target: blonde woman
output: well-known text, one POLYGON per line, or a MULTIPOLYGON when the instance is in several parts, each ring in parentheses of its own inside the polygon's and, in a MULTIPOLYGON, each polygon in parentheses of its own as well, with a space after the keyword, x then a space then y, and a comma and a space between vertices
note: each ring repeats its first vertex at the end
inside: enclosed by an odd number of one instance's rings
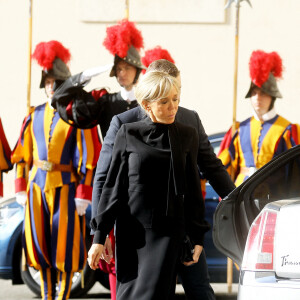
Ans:
MULTIPOLYGON (((185 234, 188 234, 197 248, 197 255, 201 252, 204 235, 209 227, 204 220, 204 204, 201 193, 200 180, 197 167, 198 137, 195 129, 175 121, 179 103, 180 85, 175 78, 163 72, 148 72, 137 85, 136 92, 137 99, 149 116, 138 122, 122 125, 117 135, 114 147, 112 160, 106 181, 101 196, 98 208, 98 214, 91 222, 95 235, 93 244, 89 252, 89 264, 92 269, 96 269, 102 255, 103 245, 107 235, 116 223, 116 258, 117 280, 117 299, 172 299, 175 293, 177 267, 180 262, 181 247, 185 234)), ((197 262, 199 256, 188 263, 192 264, 197 262)))

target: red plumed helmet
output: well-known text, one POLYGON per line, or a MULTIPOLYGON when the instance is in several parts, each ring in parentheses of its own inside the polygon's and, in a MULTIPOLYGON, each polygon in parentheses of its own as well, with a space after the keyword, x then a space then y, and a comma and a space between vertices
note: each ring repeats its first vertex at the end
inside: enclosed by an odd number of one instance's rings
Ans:
POLYGON ((115 69, 118 62, 122 60, 139 69, 140 70, 145 68, 142 64, 139 52, 142 47, 143 49, 143 38, 141 32, 136 28, 135 23, 131 22, 125 19, 118 22, 118 24, 111 26, 106 29, 107 36, 104 40, 103 44, 109 52, 115 56, 114 66, 111 71, 110 76, 115 76, 116 74, 115 69))
POLYGON ((257 50, 252 52, 249 62, 249 66, 250 76, 252 82, 249 90, 245 98, 251 97, 252 90, 255 86, 262 89, 265 93, 273 97, 277 98, 281 98, 282 96, 277 86, 276 79, 281 78, 283 69, 282 60, 278 53, 276 52, 267 53, 261 50, 257 50))
POLYGON ((267 82, 270 72, 277 78, 281 77, 282 73, 282 61, 279 55, 275 52, 267 53, 261 50, 257 50, 252 52, 249 63, 250 75, 252 82, 259 87, 261 87, 263 83, 267 82))
POLYGON ((32 58, 36 60, 41 67, 43 68, 41 81, 40 86, 42 89, 44 86, 46 76, 50 76, 55 78, 57 80, 65 80, 71 76, 70 70, 67 65, 71 57, 70 51, 66 48, 58 41, 53 40, 48 42, 42 42, 37 45, 33 54, 32 53, 32 58))
POLYGON ((41 67, 46 70, 49 70, 53 68, 53 62, 55 58, 59 58, 66 64, 68 63, 71 57, 71 55, 68 49, 63 46, 60 42, 53 40, 52 41, 46 42, 42 42, 37 45, 33 54, 32 53, 32 58, 36 60, 41 67))
MULTIPOLYGON (((154 61, 156 60, 163 59, 167 60, 173 63, 175 63, 175 62, 168 51, 167 50, 160 47, 161 46, 156 46, 155 48, 145 51, 145 55, 141 58, 143 64, 146 68, 154 61)), ((141 72, 145 73, 145 69, 141 72)))
POLYGON ((103 43, 103 44, 112 55, 117 55, 121 58, 125 58, 130 47, 132 46, 139 51, 143 46, 143 38, 141 32, 135 27, 135 23, 129 21, 125 19, 118 22, 119 23, 106 29, 107 35, 103 43))

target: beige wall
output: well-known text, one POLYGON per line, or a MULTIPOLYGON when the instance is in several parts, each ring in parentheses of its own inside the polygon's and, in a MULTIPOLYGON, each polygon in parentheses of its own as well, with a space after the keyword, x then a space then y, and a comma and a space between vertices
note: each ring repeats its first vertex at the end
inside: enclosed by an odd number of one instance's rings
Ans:
MULTIPOLYGON (((208 134, 226 130, 231 126, 232 114, 234 50, 235 4, 225 14, 225 23, 188 23, 137 23, 138 28, 142 31, 146 50, 158 45, 168 49, 182 72, 182 106, 194 109, 199 113, 208 134)), ((248 61, 252 51, 258 49, 269 51, 276 50, 282 57, 285 68, 284 77, 278 85, 284 97, 275 104, 279 113, 293 122, 300 122, 300 101, 298 97, 300 93, 300 0, 251 0, 252 8, 243 0, 241 4, 240 15, 240 30, 237 117, 238 121, 244 119, 251 113, 249 103, 244 98, 250 83, 248 72, 248 61)), ((0 32, 1 36, 0 65, 1 98, 0 102, 2 122, 9 142, 12 149, 17 139, 21 124, 26 112, 28 39, 28 0, 0 0, 0 32)), ((81 5, 85 0, 33 0, 33 49, 39 41, 58 40, 71 50, 72 58, 70 67, 73 74, 90 67, 111 62, 113 58, 102 45, 107 24, 103 23, 91 23, 79 21, 82 16, 81 5)), ((32 81, 31 104, 36 105, 44 101, 44 92, 38 89, 41 69, 33 62, 32 67, 32 81)), ((102 74, 87 86, 87 90, 108 85, 113 92, 119 89, 114 78, 108 78, 107 74, 102 74)), ((14 170, 4 177, 4 188, 5 196, 13 195, 14 191, 13 184, 14 170)), ((164 13, 169 16, 176 7, 171 6, 164 13)), ((185 0, 184 3, 188 6, 189 0, 185 0)), ((121 6, 125 1, 119 0, 121 6)), ((204 5, 208 0, 202 0, 204 5)))

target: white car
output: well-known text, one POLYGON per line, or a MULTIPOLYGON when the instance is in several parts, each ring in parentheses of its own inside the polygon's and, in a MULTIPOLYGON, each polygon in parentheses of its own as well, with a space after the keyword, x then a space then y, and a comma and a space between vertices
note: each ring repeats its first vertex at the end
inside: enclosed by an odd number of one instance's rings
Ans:
POLYGON ((300 146, 296 146, 275 158, 256 172, 246 181, 219 203, 214 215, 213 237, 216 247, 227 256, 233 259, 240 267, 240 272, 238 296, 238 300, 282 299, 291 300, 300 300, 300 146))

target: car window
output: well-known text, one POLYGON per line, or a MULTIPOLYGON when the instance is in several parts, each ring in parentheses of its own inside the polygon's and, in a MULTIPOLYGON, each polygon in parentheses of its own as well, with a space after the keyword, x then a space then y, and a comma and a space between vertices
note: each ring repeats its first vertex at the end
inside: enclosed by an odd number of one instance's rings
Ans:
POLYGON ((274 201, 284 199, 291 199, 300 196, 300 156, 298 155, 290 159, 283 164, 276 168, 273 168, 263 176, 261 176, 261 179, 251 192, 248 202, 244 204, 248 206, 247 210, 250 223, 263 208, 267 204, 274 201))

